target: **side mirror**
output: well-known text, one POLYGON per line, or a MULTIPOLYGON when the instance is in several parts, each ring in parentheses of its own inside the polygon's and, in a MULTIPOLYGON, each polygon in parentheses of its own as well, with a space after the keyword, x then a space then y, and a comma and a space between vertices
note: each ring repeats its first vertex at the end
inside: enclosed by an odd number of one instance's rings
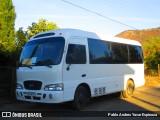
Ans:
POLYGON ((72 55, 67 55, 66 59, 66 63, 69 64, 67 68, 66 69, 68 72, 70 69, 71 63, 72 65, 74 61, 72 55))

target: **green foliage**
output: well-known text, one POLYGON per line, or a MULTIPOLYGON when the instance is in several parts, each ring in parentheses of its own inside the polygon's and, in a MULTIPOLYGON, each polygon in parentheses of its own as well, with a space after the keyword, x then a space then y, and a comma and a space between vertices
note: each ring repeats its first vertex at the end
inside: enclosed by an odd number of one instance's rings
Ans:
POLYGON ((15 16, 15 9, 13 5, 12 0, 0 0, 0 53, 5 52, 6 55, 10 55, 14 50, 15 52, 15 31, 14 26, 16 14, 15 16))
POLYGON ((45 31, 59 29, 57 25, 55 23, 49 22, 48 21, 44 19, 40 19, 38 23, 32 23, 32 25, 28 27, 28 31, 23 31, 23 28, 19 28, 19 30, 15 32, 15 28, 14 27, 16 15, 15 13, 15 9, 13 5, 12 0, 0 0, 0 65, 15 65, 15 61, 17 60, 20 53, 22 47, 29 38, 36 34, 40 32, 44 32, 45 31))
POLYGON ((158 76, 158 71, 154 69, 147 69, 147 73, 145 70, 145 75, 150 76, 158 76))
POLYGON ((48 21, 44 19, 40 19, 38 23, 33 22, 31 26, 29 26, 27 31, 25 31, 24 32, 23 27, 19 28, 18 32, 17 30, 16 33, 16 53, 13 55, 16 56, 17 61, 18 60, 20 53, 22 49, 22 48, 29 38, 35 35, 35 34, 39 34, 38 33, 46 31, 51 30, 59 29, 57 25, 55 23, 51 22, 46 22, 48 21))
POLYGON ((115 36, 120 37, 130 39, 136 40, 140 42, 143 45, 144 49, 145 66, 145 70, 146 69, 150 68, 158 70, 157 69, 158 64, 160 64, 160 26, 159 28, 155 28, 142 30, 128 30, 121 33, 115 36))
POLYGON ((160 64, 160 37, 152 37, 148 39, 143 43, 143 45, 145 58, 146 68, 152 68, 157 69, 158 64, 160 64))
POLYGON ((18 53, 19 53, 26 42, 27 40, 27 34, 24 30, 23 32, 23 28, 22 27, 20 28, 19 29, 16 33, 16 39, 17 49, 18 53))
POLYGON ((47 31, 50 30, 54 30, 59 29, 57 25, 58 24, 56 24, 52 22, 48 22, 48 21, 44 19, 40 19, 38 23, 33 22, 31 26, 28 27, 28 32, 27 30, 28 36, 27 35, 28 39, 37 34, 41 32, 47 31))

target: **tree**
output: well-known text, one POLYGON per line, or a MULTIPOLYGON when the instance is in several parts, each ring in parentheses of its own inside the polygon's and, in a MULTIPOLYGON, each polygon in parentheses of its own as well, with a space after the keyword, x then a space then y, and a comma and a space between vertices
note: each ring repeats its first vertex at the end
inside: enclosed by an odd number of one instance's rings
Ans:
POLYGON ((50 30, 54 30, 59 29, 56 23, 50 22, 48 22, 48 21, 44 19, 40 19, 38 23, 33 22, 31 26, 28 27, 28 32, 27 30, 28 35, 28 39, 37 34, 41 32, 47 31, 50 30))
POLYGON ((16 41, 17 51, 18 56, 19 55, 22 48, 26 42, 27 40, 27 35, 26 31, 23 30, 23 27, 21 27, 21 29, 20 27, 18 31, 16 31, 16 41))
POLYGON ((15 32, 14 25, 16 16, 15 13, 15 9, 13 5, 12 0, 0 0, 0 49, 1 53, 4 52, 5 52, 6 55, 10 55, 11 52, 15 50, 15 32))
POLYGON ((150 38, 143 43, 144 51, 145 59, 145 63, 147 68, 152 68, 157 69, 157 65, 160 64, 160 37, 152 37, 150 38))
POLYGON ((48 22, 48 21, 44 19, 40 19, 38 23, 33 22, 31 26, 29 26, 27 31, 25 31, 24 32, 23 27, 19 28, 18 32, 17 30, 16 33, 16 54, 14 54, 14 55, 16 59, 17 60, 18 60, 20 53, 22 49, 22 48, 29 38, 30 38, 36 34, 38 34, 38 33, 46 31, 51 30, 59 29, 57 25, 56 24, 52 22, 48 22))

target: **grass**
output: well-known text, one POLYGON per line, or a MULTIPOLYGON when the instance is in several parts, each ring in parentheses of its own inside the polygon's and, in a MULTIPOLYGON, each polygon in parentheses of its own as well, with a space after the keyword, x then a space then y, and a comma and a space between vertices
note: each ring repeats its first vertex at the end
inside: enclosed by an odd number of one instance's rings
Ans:
POLYGON ((160 77, 156 76, 145 76, 146 83, 145 84, 145 85, 150 86, 160 86, 160 77))

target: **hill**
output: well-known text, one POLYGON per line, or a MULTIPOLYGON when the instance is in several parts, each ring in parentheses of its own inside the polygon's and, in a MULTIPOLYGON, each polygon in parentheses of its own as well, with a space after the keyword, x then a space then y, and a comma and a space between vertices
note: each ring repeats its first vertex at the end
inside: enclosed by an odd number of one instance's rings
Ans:
POLYGON ((159 37, 160 39, 160 27, 156 28, 149 29, 139 30, 128 30, 121 33, 115 36, 117 37, 130 39, 140 41, 138 42, 142 43, 146 40, 151 37, 159 37))
POLYGON ((158 64, 160 64, 160 26, 159 28, 155 28, 142 30, 128 30, 121 33, 115 36, 118 37, 130 39, 136 40, 140 42, 142 44, 144 55, 145 69, 155 69, 150 72, 158 75, 158 72, 155 72, 155 70, 158 70, 158 64))

